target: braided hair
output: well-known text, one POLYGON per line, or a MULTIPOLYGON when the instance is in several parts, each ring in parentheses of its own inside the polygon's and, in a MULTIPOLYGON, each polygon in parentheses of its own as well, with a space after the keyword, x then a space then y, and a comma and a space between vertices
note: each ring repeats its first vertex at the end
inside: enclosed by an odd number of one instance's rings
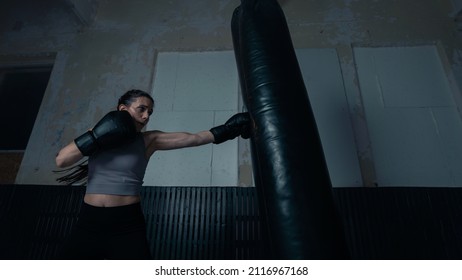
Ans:
POLYGON ((141 97, 145 97, 149 99, 150 99, 154 107, 154 100, 151 96, 151 95, 144 91, 136 89, 134 89, 128 91, 119 98, 118 102, 118 106, 123 105, 129 106, 130 105, 138 98, 141 97))

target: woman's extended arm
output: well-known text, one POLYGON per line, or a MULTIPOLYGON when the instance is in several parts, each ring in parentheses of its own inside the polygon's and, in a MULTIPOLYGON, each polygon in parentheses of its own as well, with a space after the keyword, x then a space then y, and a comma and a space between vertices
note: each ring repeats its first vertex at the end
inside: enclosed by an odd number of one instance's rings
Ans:
POLYGON ((158 131, 149 131, 144 133, 145 141, 147 149, 148 156, 151 156, 155 151, 160 150, 169 150, 190 147, 198 146, 211 143, 214 141, 214 135, 209 131, 202 131, 197 133, 179 132, 173 132, 173 133, 158 131))
POLYGON ((248 113, 239 113, 232 116, 225 124, 214 127, 209 130, 196 133, 180 132, 175 132, 171 133, 159 131, 149 131, 144 133, 145 141, 147 149, 147 156, 150 157, 156 150, 168 150, 198 146, 211 143, 219 144, 242 135, 245 139, 249 137, 250 121, 250 117, 248 113))

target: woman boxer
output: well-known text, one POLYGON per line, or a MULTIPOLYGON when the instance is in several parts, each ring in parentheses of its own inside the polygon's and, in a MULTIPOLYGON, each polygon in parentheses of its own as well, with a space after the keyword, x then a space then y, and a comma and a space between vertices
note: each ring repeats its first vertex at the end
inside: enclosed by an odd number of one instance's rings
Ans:
MULTIPOLYGON (((65 259, 150 259, 150 254, 147 242, 145 222, 140 203, 140 191, 148 161, 154 152, 202 145, 213 143, 218 144, 239 136, 247 137, 250 119, 247 113, 233 115, 225 124, 197 133, 179 132, 169 133, 156 130, 141 132, 148 122, 154 107, 154 101, 150 95, 140 90, 129 90, 119 100, 117 110, 109 113, 89 131, 80 136, 59 151, 56 157, 56 165, 61 168, 69 167, 80 161, 83 157, 88 156, 88 166, 80 164, 78 174, 84 174, 88 179, 84 201, 77 224, 63 250, 61 257, 65 259)), ((74 175, 66 178, 75 178, 74 175)))

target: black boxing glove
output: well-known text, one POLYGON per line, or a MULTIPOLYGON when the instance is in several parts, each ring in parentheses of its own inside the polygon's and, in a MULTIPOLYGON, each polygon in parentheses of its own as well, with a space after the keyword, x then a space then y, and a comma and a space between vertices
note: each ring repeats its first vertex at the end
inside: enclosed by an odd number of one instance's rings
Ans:
POLYGON ((250 118, 249 113, 239 113, 234 115, 223 125, 211 128, 210 131, 214 136, 214 143, 219 144, 232 139, 241 135, 245 138, 248 138, 250 134, 250 118))
POLYGON ((83 134, 74 140, 75 144, 84 156, 89 156, 101 149, 107 149, 112 148, 129 143, 136 139, 137 131, 134 122, 130 114, 126 111, 112 111, 105 115, 95 126, 92 130, 83 134))

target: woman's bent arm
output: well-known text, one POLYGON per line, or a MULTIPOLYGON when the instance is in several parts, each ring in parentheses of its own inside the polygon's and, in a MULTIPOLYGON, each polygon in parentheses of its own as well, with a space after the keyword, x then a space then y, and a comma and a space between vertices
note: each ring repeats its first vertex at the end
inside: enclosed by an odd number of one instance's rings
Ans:
POLYGON ((73 140, 71 143, 70 143, 59 151, 55 159, 57 167, 62 168, 68 167, 76 163, 83 158, 83 156, 79 149, 77 147, 73 140))

